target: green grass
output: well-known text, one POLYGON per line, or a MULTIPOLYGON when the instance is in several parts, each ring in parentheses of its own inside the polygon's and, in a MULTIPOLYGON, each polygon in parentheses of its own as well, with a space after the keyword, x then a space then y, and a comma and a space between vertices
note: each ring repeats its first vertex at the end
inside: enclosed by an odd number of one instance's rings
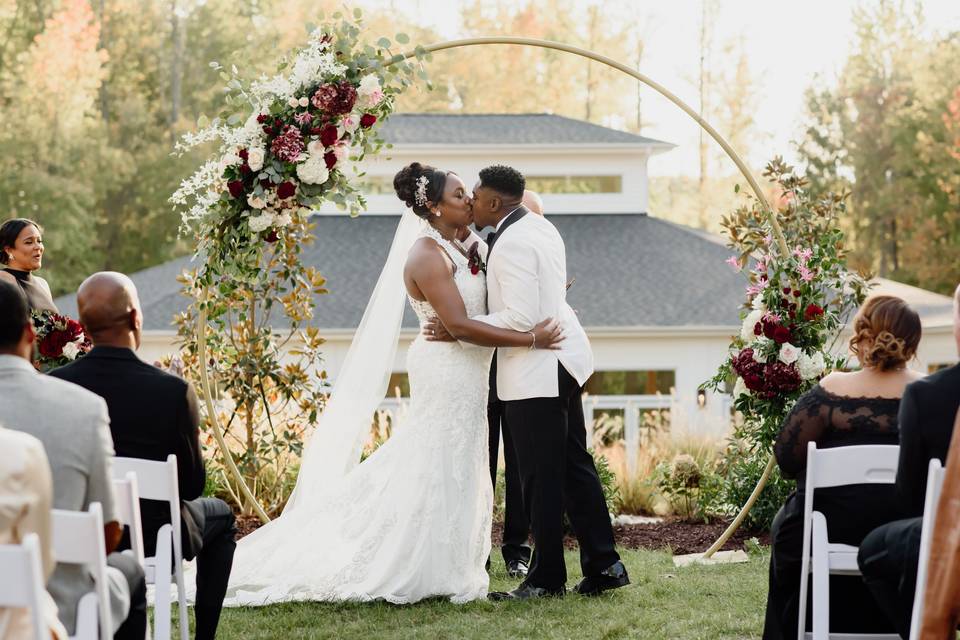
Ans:
MULTIPOLYGON (((752 555, 750 563, 676 568, 666 552, 622 551, 633 585, 598 598, 568 597, 528 603, 476 602, 457 606, 444 601, 431 601, 414 605, 301 603, 223 610, 218 638, 294 640, 304 638, 370 639, 397 638, 418 640, 560 638, 600 640, 626 638, 759 638, 766 593, 768 552, 752 555)), ((511 589, 517 583, 505 575, 502 562, 495 562, 491 582, 491 590, 511 589)), ((579 577, 577 553, 567 553, 571 587, 579 577)))

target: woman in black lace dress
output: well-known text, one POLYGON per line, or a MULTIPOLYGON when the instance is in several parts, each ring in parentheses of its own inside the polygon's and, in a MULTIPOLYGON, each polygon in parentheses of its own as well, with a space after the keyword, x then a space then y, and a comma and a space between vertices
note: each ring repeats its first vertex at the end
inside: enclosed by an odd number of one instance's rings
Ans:
POLYGON ((59 313, 51 294, 50 288, 46 281, 33 273, 41 267, 44 250, 42 238, 42 230, 38 224, 28 219, 19 218, 8 220, 0 226, 0 263, 4 267, 0 272, 0 280, 6 280, 19 286, 26 296, 31 310, 41 310, 59 313))
MULTIPOLYGON (((867 300, 855 318, 851 350, 863 367, 852 373, 833 372, 799 399, 784 424, 773 448, 783 477, 797 480, 797 489, 788 498, 774 520, 771 530, 772 549, 763 639, 796 638, 803 529, 803 508, 807 444, 815 441, 818 448, 873 444, 897 445, 899 441, 897 415, 904 386, 923 376, 906 368, 915 353, 922 332, 919 317, 901 298, 878 295, 867 300)), ((897 519, 892 485, 854 485, 817 490, 814 508, 826 516, 831 542, 858 546, 865 535, 879 525, 897 519)), ((894 632, 886 617, 881 614, 859 576, 831 576, 830 632, 894 632)))

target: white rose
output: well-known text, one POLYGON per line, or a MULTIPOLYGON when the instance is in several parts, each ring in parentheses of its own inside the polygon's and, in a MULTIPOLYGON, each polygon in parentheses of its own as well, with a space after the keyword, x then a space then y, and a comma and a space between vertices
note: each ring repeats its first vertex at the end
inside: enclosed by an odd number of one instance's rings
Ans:
POLYGON ((265 208, 267 203, 265 199, 252 193, 248 195, 247 202, 250 207, 254 209, 261 209, 265 208))
POLYGON ((310 99, 305 96, 298 99, 298 106, 301 107, 307 107, 309 104, 309 100, 310 99))
POLYGON ((241 163, 242 159, 237 155, 233 153, 228 153, 221 157, 220 164, 220 169, 221 173, 229 167, 236 165, 241 163))
POLYGON ((285 227, 291 224, 292 220, 291 216, 287 212, 282 214, 276 215, 273 218, 273 222, 274 226, 279 227, 285 227))
POLYGON ((288 101, 288 105, 293 108, 296 108, 299 104, 299 99, 295 97, 291 97, 288 101))
POLYGON ((363 95, 369 95, 381 90, 380 80, 376 75, 368 74, 362 78, 357 90, 358 94, 363 95))
POLYGON ((268 213, 262 213, 262 214, 248 218, 248 222, 251 232, 255 233, 259 233, 270 227, 273 223, 273 216, 268 213))
POLYGON ((778 359, 785 364, 792 364, 797 361, 801 353, 800 349, 788 342, 781 346, 778 359))
POLYGON ((251 170, 255 172, 259 171, 263 168, 265 157, 265 150, 261 147, 253 147, 248 150, 248 160, 247 162, 251 170))
POLYGON ((744 320, 741 331, 741 339, 748 344, 754 341, 757 337, 754 330, 755 326, 763 317, 764 311, 755 309, 748 314, 744 320))
POLYGON ((298 178, 303 182, 309 184, 323 184, 329 179, 329 172, 321 156, 312 156, 304 162, 298 164, 296 170, 298 178))
POLYGON ((811 356, 805 353, 801 353, 798 359, 797 365, 802 379, 807 380, 818 378, 824 372, 826 365, 822 352, 816 352, 811 356))
POLYGON ((751 392, 747 386, 742 378, 738 377, 736 380, 733 391, 733 397, 735 400, 744 395, 750 396, 751 392))
MULTIPOLYGON (((342 119, 341 123, 341 127, 343 131, 353 134, 359 126, 359 117, 353 114, 348 114, 342 119)), ((342 137, 342 133, 341 133, 339 137, 342 137)))
POLYGON ((312 157, 319 157, 323 155, 325 151, 325 148, 319 139, 314 139, 308 143, 307 148, 308 155, 312 157))
POLYGON ((80 351, 78 344, 75 342, 69 342, 64 345, 62 351, 63 355, 71 360, 75 360, 80 351))

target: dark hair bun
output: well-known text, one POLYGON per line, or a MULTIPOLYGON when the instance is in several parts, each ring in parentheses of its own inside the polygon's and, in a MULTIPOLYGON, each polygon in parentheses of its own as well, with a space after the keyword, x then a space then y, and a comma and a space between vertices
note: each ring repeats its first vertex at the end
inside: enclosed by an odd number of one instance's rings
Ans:
POLYGON ((918 313, 901 299, 893 296, 878 295, 868 299, 861 308, 854 320, 853 327, 854 333, 850 341, 850 348, 863 366, 886 371, 903 367, 916 353, 922 332, 921 322, 918 313))
POLYGON ((429 217, 431 213, 426 203, 417 203, 417 191, 422 177, 426 177, 427 181, 425 191, 426 201, 435 204, 439 203, 442 198, 446 179, 446 173, 431 166, 422 164, 418 162, 413 162, 400 170, 394 177, 393 185, 399 199, 419 216, 424 218, 429 217))

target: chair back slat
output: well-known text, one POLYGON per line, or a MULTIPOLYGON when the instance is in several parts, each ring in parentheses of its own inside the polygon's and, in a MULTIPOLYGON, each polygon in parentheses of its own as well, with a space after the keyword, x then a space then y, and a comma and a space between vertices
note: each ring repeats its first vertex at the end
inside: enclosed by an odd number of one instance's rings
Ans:
POLYGON ((128 528, 131 549, 140 566, 144 566, 144 547, 140 509, 138 483, 136 474, 131 471, 126 473, 124 478, 120 479, 115 478, 113 482, 117 511, 121 520, 128 528))
POLYGON ((128 473, 133 472, 137 478, 139 494, 141 499, 159 500, 166 501, 172 500, 179 501, 179 493, 177 479, 176 459, 175 455, 170 455, 166 461, 158 461, 121 457, 114 458, 113 465, 113 472, 114 478, 124 478, 128 473))
POLYGON ((824 449, 817 449, 814 442, 809 444, 808 451, 806 476, 808 489, 824 488, 858 484, 892 484, 895 480, 899 455, 899 447, 895 445, 863 445, 847 446, 824 449))
POLYGON ((112 635, 112 624, 109 591, 106 573, 106 550, 102 506, 98 501, 90 504, 87 512, 77 512, 53 509, 51 513, 52 535, 54 554, 58 562, 86 565, 94 578, 99 614, 99 633, 101 640, 109 640, 112 635))

